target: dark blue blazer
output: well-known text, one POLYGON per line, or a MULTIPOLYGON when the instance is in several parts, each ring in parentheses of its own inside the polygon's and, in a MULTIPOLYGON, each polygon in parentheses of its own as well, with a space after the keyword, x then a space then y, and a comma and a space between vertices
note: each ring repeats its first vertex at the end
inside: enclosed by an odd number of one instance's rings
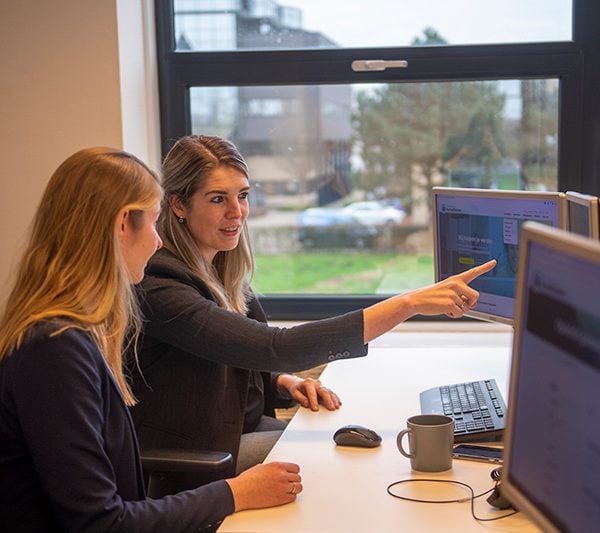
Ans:
POLYGON ((33 328, 24 343, 0 363, 0 530, 7 531, 157 531, 189 531, 215 523, 234 511, 233 498, 227 482, 221 481, 159 500, 146 499, 137 441, 132 422, 123 398, 99 349, 89 334, 79 329, 70 328, 55 336, 56 324, 44 323, 33 328))

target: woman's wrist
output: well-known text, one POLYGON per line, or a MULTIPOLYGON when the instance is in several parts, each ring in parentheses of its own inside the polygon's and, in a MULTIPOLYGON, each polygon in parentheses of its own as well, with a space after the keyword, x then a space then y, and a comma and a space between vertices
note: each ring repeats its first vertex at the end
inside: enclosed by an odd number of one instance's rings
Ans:
POLYGON ((282 373, 277 377, 276 382, 276 386, 277 394, 281 397, 287 399, 293 398, 291 397, 290 389, 293 384, 298 378, 294 375, 282 373))

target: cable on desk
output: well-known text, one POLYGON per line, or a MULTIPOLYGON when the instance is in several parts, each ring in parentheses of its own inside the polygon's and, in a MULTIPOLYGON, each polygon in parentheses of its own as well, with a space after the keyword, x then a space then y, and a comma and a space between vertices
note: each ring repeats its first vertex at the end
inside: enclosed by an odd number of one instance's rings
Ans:
POLYGON ((479 517, 475 514, 474 503, 475 499, 479 498, 494 491, 498 486, 498 482, 490 489, 475 496, 473 488, 469 485, 460 481, 423 478, 412 478, 394 482, 387 486, 387 493, 396 498, 408 501, 420 503, 437 503, 441 504, 450 503, 459 503, 470 502, 470 508, 473 518, 478 521, 493 521, 503 519, 519 512, 516 510, 498 517, 488 518, 483 518, 479 517), (413 482, 421 482, 442 483, 453 484, 467 488, 470 493, 470 497, 447 500, 428 500, 413 498, 405 496, 401 496, 392 492, 392 488, 398 485, 413 482))

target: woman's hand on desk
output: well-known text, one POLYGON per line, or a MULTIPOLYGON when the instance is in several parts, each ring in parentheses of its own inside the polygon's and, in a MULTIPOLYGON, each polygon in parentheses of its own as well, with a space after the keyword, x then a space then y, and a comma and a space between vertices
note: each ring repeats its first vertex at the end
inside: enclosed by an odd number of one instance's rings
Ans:
POLYGON ((289 374, 281 374, 277 380, 277 387, 303 406, 317 412, 320 404, 330 411, 339 409, 341 405, 341 401, 337 394, 329 389, 323 386, 320 381, 310 378, 305 379, 289 374))
POLYGON ((236 477, 226 480, 229 485, 233 495, 236 512, 244 510, 271 507, 281 505, 292 502, 303 489, 299 472, 300 468, 296 463, 273 462, 254 466, 236 477))

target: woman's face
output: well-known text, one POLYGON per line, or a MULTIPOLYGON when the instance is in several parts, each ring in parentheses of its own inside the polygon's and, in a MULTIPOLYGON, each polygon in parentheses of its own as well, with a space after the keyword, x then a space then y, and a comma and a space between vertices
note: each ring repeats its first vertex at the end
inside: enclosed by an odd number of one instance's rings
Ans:
POLYGON ((158 203, 149 210, 133 212, 125 212, 124 217, 117 221, 117 229, 119 233, 122 250, 131 283, 135 284, 140 282, 143 278, 146 265, 151 256, 162 246, 162 241, 156 229, 156 224, 160 211, 160 204, 158 203))
POLYGON ((203 258, 210 264, 218 252, 232 250, 238 245, 243 226, 249 214, 248 194, 250 189, 248 179, 244 173, 233 167, 227 166, 219 166, 208 177, 203 186, 192 195, 188 207, 171 207, 177 216, 183 216, 191 234, 203 258))

